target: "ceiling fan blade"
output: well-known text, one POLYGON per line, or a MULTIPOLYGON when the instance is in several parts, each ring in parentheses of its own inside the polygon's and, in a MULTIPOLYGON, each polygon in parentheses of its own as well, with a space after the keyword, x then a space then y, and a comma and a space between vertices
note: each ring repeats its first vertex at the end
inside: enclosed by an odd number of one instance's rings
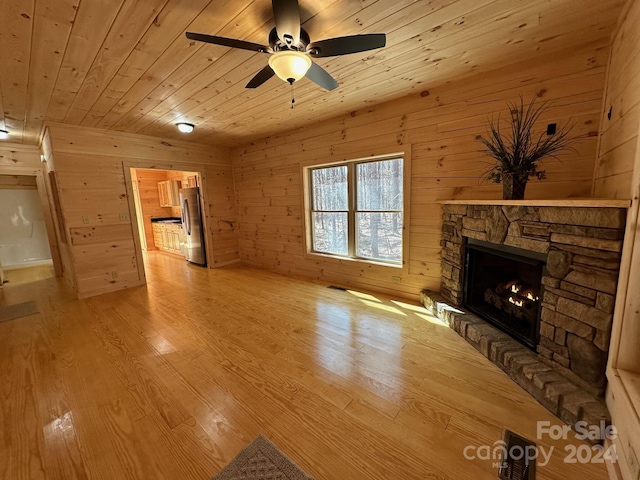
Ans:
POLYGON ((298 0, 272 0, 272 6, 278 37, 284 42, 290 45, 296 45, 300 40, 301 21, 298 0))
POLYGON ((339 37, 313 42, 307 46, 307 50, 311 56, 317 58, 344 55, 361 52, 384 47, 386 44, 386 34, 365 34, 358 35, 339 37))
POLYGON ((259 72, 252 78, 245 88, 249 88, 253 89, 258 87, 264 83, 275 75, 275 73, 271 66, 267 65, 259 72))
POLYGON ((188 39, 202 42, 235 48, 264 53, 271 52, 270 47, 265 46, 258 44, 230 38, 209 35, 189 32, 185 32, 188 39))
POLYGON ((335 79, 324 69, 318 65, 314 61, 306 74, 306 77, 320 86, 326 90, 330 91, 338 87, 339 85, 335 79))

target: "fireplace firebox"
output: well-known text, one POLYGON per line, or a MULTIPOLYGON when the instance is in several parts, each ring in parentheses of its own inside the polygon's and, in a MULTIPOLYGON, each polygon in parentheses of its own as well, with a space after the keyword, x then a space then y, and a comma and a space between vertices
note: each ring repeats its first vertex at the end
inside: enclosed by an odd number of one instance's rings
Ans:
POLYGON ((540 315, 542 292, 542 277, 545 271, 546 256, 520 249, 476 240, 469 238, 466 245, 465 274, 465 286, 463 300, 464 306, 496 326, 534 351, 539 343, 540 315))

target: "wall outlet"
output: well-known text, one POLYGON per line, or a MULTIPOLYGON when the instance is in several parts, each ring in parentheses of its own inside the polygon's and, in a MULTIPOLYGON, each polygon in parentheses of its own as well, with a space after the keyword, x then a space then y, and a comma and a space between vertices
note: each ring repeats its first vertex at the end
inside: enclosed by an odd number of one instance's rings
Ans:
POLYGON ((119 275, 117 271, 112 271, 111 274, 112 275, 112 279, 118 279, 119 277, 119 275))
POLYGON ((129 221, 129 215, 126 213, 120 213, 119 218, 122 221, 129 221))
POLYGON ((83 215, 82 218, 82 220, 84 224, 88 224, 90 223, 89 216, 87 215, 83 215))

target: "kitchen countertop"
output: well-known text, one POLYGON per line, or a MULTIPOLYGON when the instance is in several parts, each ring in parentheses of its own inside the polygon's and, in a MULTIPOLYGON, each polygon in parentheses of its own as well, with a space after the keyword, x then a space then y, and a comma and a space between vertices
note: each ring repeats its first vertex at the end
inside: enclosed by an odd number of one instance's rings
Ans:
POLYGON ((151 222, 154 223, 175 224, 180 224, 182 223, 181 218, 171 217, 160 217, 158 218, 151 218, 151 222))

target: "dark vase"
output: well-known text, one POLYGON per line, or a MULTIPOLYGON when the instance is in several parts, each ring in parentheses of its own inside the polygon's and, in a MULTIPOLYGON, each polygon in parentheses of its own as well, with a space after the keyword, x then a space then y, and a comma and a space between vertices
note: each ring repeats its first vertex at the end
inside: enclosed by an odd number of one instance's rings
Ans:
POLYGON ((503 200, 520 200, 524 199, 525 190, 528 178, 529 177, 523 177, 517 174, 503 174, 502 180, 503 186, 503 200))

